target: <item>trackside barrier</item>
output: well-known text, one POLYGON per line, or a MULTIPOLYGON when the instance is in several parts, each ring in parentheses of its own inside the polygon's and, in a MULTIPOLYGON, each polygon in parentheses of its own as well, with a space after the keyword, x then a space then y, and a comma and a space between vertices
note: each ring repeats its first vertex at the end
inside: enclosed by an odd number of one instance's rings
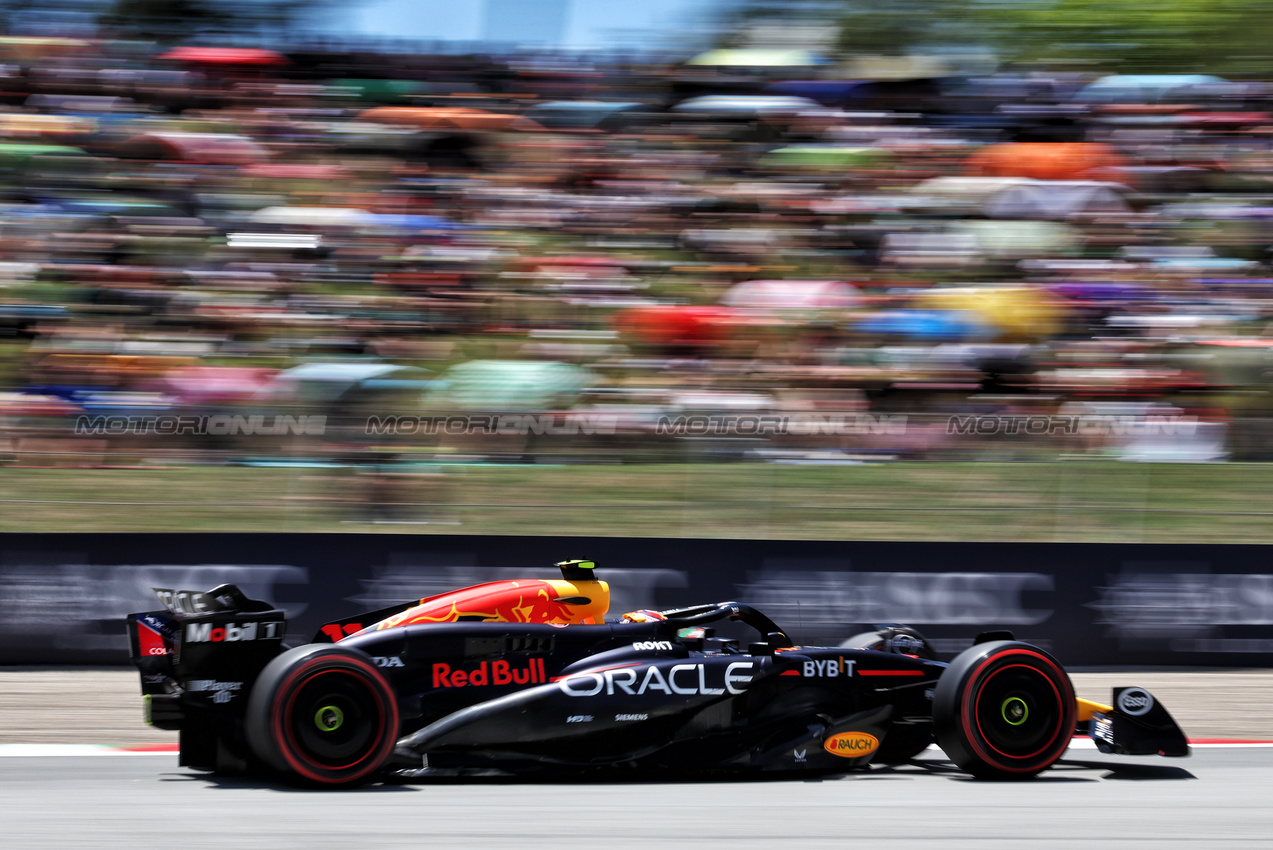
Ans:
POLYGON ((289 642, 305 642, 324 621, 478 582, 509 578, 551 576, 553 562, 572 557, 594 558, 612 589, 611 617, 629 610, 733 599, 759 607, 802 643, 837 644, 873 623, 902 622, 919 628, 949 658, 982 630, 1005 629, 1053 651, 1066 665, 1273 666, 1273 547, 1253 545, 918 543, 696 539, 329 534, 0 534, 0 665, 125 664, 124 614, 158 607, 150 588, 206 589, 227 581, 287 611, 289 642))

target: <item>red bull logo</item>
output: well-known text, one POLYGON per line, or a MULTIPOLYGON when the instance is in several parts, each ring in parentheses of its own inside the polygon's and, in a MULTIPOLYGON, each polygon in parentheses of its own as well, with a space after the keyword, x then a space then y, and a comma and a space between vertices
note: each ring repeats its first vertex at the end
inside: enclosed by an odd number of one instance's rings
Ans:
POLYGON ((421 600, 419 605, 381 621, 374 628, 378 630, 413 624, 452 622, 463 620, 541 624, 568 624, 600 622, 608 608, 609 590, 606 582, 594 581, 576 583, 562 580, 520 580, 492 582, 421 600))
POLYGON ((834 755, 847 758, 859 758, 875 752, 879 746, 879 740, 875 736, 861 732, 845 732, 833 735, 824 741, 824 749, 834 755))
POLYGON ((475 667, 456 669, 445 663, 435 663, 432 667, 432 682, 435 689, 446 688, 516 685, 541 684, 547 681, 543 659, 537 658, 526 661, 523 665, 515 666, 505 659, 492 662, 483 661, 475 667))

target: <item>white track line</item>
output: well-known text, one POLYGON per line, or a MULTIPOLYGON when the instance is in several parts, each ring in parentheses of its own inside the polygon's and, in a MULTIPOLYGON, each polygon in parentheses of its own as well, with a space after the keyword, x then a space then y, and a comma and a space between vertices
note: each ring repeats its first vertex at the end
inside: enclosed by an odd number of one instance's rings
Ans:
POLYGON ((87 744, 32 744, 13 743, 0 745, 0 757, 105 756, 176 756, 176 750, 157 751, 105 745, 87 744))

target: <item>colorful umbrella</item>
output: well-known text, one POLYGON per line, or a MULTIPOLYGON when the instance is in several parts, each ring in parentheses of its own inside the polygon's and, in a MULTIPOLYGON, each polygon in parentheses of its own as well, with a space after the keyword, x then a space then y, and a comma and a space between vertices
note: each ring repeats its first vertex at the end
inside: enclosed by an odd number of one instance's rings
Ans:
POLYGON ((1054 143, 1035 142, 990 145, 977 150, 968 160, 966 167, 968 175, 990 177, 1026 177, 1041 180, 1088 180, 1117 179, 1126 161, 1112 147, 1099 143, 1054 143))
POLYGON ((773 150, 761 157, 759 163, 763 168, 782 169, 838 170, 858 168, 878 168, 889 164, 893 158, 891 152, 878 148, 829 144, 790 146, 773 150))
POLYGON ((844 281, 826 280, 754 280, 736 284, 720 299, 720 303, 729 307, 770 310, 827 310, 850 309, 861 303, 861 292, 854 286, 844 281))
POLYGON ((1079 91, 1075 97, 1076 101, 1087 103, 1141 103, 1160 102, 1169 98, 1173 93, 1188 94, 1188 89, 1195 86, 1227 82, 1223 78, 1205 74, 1158 74, 1154 75, 1110 75, 1096 80, 1079 91))
POLYGON ((118 149, 120 156, 156 160, 168 160, 204 164, 236 166, 249 166, 269 159, 269 152, 248 137, 233 134, 168 132, 156 132, 136 136, 121 143, 118 149))
POLYGON ((158 59, 195 64, 233 66, 276 66, 289 64, 287 58, 281 54, 271 50, 252 48, 190 46, 179 46, 161 55, 158 59))
POLYGON ((97 124, 93 117, 31 113, 0 113, 0 136, 8 138, 64 136, 81 136, 96 132, 97 124))
POLYGON ((1047 291, 1025 286, 958 287, 930 289, 916 297, 915 302, 922 308, 970 311, 980 321, 998 330, 1002 336, 1023 339, 1047 338, 1059 332, 1065 309, 1047 291))
POLYGON ((257 210, 249 216, 249 220, 255 224, 308 227, 348 227, 369 226, 375 224, 375 216, 364 209, 337 207, 306 206, 272 206, 257 210))
POLYGON ((533 120, 538 124, 550 129, 572 130, 599 129, 615 120, 623 114, 648 109, 643 103, 635 102, 588 101, 553 101, 534 105, 526 111, 525 117, 533 120))
POLYGON ((160 389, 176 397, 182 404, 219 404, 224 402, 248 399, 266 389, 278 373, 275 369, 260 367, 193 366, 171 370, 165 374, 158 384, 160 389))
POLYGON ((474 360, 451 367, 442 377, 441 386, 426 396, 426 404, 490 411, 523 410, 544 410, 571 406, 581 391, 596 381, 596 375, 583 367, 556 361, 474 360))
POLYGON ((735 311, 720 307, 681 305, 652 305, 624 309, 615 316, 615 324, 623 334, 645 344, 663 347, 707 346, 723 342, 728 336, 728 328, 738 319, 735 311))
POLYGON ((973 314, 963 310, 917 309, 901 309, 888 311, 880 311, 854 323, 852 327, 862 333, 897 336, 920 340, 965 341, 993 338, 996 334, 994 329, 988 327, 973 314))
POLYGON ((430 86, 426 83, 412 80, 351 79, 338 79, 331 84, 335 87, 349 91, 354 96, 363 100, 386 104, 408 101, 414 96, 428 94, 430 86))
POLYGON ((825 65, 828 61, 825 57, 812 51, 796 49, 717 49, 702 53, 687 61, 686 65, 724 67, 803 67, 825 65))
POLYGON ((768 113, 793 113, 813 110, 825 112, 825 108, 815 101, 802 97, 767 95, 709 95, 686 100, 673 107, 675 112, 707 113, 719 115, 756 116, 768 113))
POLYGON ((1160 297, 1156 290, 1144 284, 1100 281, 1098 282, 1067 282, 1049 285, 1048 290, 1067 299, 1083 302, 1120 302, 1156 300, 1160 297))
POLYGON ((12 143, 0 145, 0 168, 17 172, 29 171, 43 173, 56 170, 53 163, 59 163, 59 168, 67 164, 74 165, 100 162, 78 147, 58 145, 12 143))
POLYGON ((415 381, 420 387, 430 372, 424 369, 380 362, 349 361, 306 363, 279 373, 272 380, 268 391, 305 400, 332 402, 358 387, 373 387, 376 382, 387 382, 393 379, 415 381))
POLYGON ((63 398, 54 395, 19 393, 21 392, 0 392, 0 415, 23 416, 68 416, 82 411, 80 408, 63 398))
POLYGON ((979 252, 984 256, 996 259, 1018 259, 1030 257, 1052 257, 1075 254, 1080 248, 1080 235, 1074 228, 1068 225, 1050 221, 1020 221, 969 219, 952 224, 946 232, 954 234, 969 235, 975 239, 979 252))
POLYGON ((357 120, 389 125, 410 127, 433 132, 450 131, 492 131, 539 130, 544 129, 533 121, 516 114, 498 113, 480 109, 459 107, 405 107, 383 106, 361 112, 357 120))

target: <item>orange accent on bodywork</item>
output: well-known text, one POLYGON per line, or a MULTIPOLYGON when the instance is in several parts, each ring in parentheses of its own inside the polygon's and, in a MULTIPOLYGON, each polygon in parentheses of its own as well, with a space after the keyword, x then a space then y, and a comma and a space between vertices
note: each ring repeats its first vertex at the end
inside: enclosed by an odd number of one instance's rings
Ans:
POLYGON ((876 736, 863 732, 852 731, 835 734, 826 739, 824 743, 824 749, 833 755, 848 758, 860 758, 875 752, 879 747, 879 740, 876 736))
POLYGON ((489 582, 423 599, 415 606, 392 616, 369 628, 377 630, 415 624, 456 622, 462 618, 493 622, 548 624, 602 623, 609 606, 609 587, 605 581, 573 581, 558 580, 524 580, 489 582), (577 603, 559 601, 573 598, 582 598, 588 601, 577 603))
POLYGON ((1106 705, 1082 699, 1076 699, 1078 709, 1076 722, 1090 721, 1094 712, 1108 713, 1113 711, 1113 707, 1106 705))

